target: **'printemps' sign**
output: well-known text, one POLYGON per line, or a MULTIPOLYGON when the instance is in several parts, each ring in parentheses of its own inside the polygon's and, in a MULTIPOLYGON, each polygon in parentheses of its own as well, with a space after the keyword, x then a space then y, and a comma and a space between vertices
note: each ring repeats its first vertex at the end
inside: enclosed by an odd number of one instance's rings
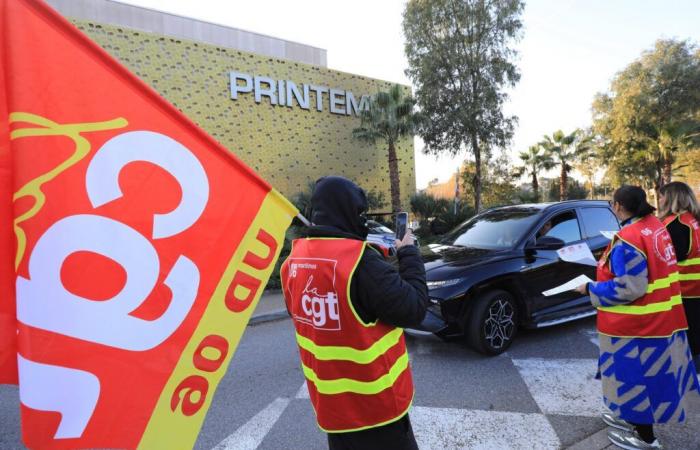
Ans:
POLYGON ((360 111, 369 109, 369 95, 362 95, 358 101, 351 91, 310 84, 302 84, 301 88, 291 80, 275 80, 269 77, 242 73, 231 71, 230 76, 230 94, 232 99, 237 100, 240 93, 253 93, 256 103, 261 103, 263 97, 267 97, 272 105, 293 107, 295 102, 298 107, 308 110, 312 107, 310 92, 314 92, 316 111, 323 111, 324 102, 328 104, 331 113, 342 115, 359 115, 360 111))

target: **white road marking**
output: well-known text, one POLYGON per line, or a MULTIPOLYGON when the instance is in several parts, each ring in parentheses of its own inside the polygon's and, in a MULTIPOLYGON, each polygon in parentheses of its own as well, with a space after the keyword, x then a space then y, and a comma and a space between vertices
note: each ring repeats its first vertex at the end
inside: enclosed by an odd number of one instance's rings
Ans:
POLYGON ((597 361, 593 359, 554 359, 548 360, 536 358, 528 359, 513 360, 530 392, 543 413, 595 417, 600 415, 603 406, 600 380, 594 380, 597 369, 597 361))
POLYGON ((295 396, 296 399, 310 399, 310 396, 308 391, 308 387, 306 382, 304 382, 299 389, 296 395, 295 396))
MULTIPOLYGON (((542 412, 529 414, 503 411, 493 411, 427 407, 415 406, 410 413, 415 435, 420 448, 431 449, 508 450, 529 450, 535 448, 539 450, 559 449, 561 445, 556 433, 544 414, 554 414, 597 417, 602 410, 600 382, 594 379, 597 363, 595 359, 547 359, 534 358, 512 360, 529 390, 542 412)), ((252 450, 258 447, 286 409, 291 399, 278 398, 219 444, 212 450, 252 450)), ((294 399, 309 400, 309 395, 305 381, 295 394, 294 399)), ((419 346, 419 352, 432 344, 427 342, 419 346)))
POLYGON ((463 409, 423 407, 414 407, 410 413, 415 436, 419 447, 425 449, 462 449, 485 450, 555 450, 560 448, 561 444, 553 428, 545 416, 541 414, 530 414, 496 411, 467 410, 463 409))
POLYGON ((599 347, 599 339, 597 331, 593 330, 585 330, 581 332, 588 337, 589 341, 595 345, 597 347, 599 347))
POLYGON ((257 448, 285 410, 291 399, 281 398, 277 398, 261 411, 216 446, 213 450, 253 450, 257 448))

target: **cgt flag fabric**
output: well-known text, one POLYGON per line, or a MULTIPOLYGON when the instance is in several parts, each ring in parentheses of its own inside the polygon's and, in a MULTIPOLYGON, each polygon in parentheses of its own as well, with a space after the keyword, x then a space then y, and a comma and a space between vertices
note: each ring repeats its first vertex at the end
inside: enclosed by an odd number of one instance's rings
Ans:
MULTIPOLYGON (((0 384, 17 384, 16 320, 14 294, 14 278, 13 257, 14 239, 12 229, 12 181, 11 170, 12 164, 9 143, 9 138, 7 103, 5 99, 4 60, 4 40, 0 45, 0 109, 0 384)), ((4 39, 4 34, 0 27, 0 37, 4 39)), ((0 26, 3 27, 2 20, 0 26)))
POLYGON ((123 448, 169 449, 192 448, 215 390, 225 371, 280 252, 285 232, 297 210, 262 179, 42 2, 31 0, 0 0, 0 201, 0 381, 19 384, 23 440, 29 448, 123 448))

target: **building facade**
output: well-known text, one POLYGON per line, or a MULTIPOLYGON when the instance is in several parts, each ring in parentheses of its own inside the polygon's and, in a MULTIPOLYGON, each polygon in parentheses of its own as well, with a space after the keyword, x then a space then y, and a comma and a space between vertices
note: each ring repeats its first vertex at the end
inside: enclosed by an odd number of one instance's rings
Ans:
MULTIPOLYGON (((357 112, 365 106, 369 96, 390 87, 391 83, 326 68, 326 50, 258 34, 108 0, 48 0, 50 4, 98 44, 178 108, 289 198, 308 189, 309 183, 324 175, 335 174, 352 179, 368 191, 383 193, 388 211, 390 202, 387 150, 384 143, 368 144, 353 139, 352 130, 361 124, 357 112)), ((403 207, 408 209, 410 196, 416 188, 413 138, 406 138, 397 145, 403 207)))

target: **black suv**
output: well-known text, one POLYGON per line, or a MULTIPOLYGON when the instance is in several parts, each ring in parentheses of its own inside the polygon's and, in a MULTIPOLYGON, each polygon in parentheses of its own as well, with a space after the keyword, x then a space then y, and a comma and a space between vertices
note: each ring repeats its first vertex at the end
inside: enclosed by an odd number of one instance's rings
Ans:
POLYGON ((595 266, 562 261, 555 250, 564 246, 584 242, 589 246, 595 258, 599 258, 609 241, 601 232, 619 230, 619 224, 607 202, 581 200, 544 204, 530 204, 495 208, 487 210, 465 222, 446 235, 442 242, 422 248, 428 282, 430 305, 421 329, 445 337, 462 334, 475 350, 490 355, 500 354, 508 348, 520 327, 538 328, 557 324, 593 315, 595 311, 587 297, 572 291, 545 297, 543 292, 584 274, 595 280, 595 266))

